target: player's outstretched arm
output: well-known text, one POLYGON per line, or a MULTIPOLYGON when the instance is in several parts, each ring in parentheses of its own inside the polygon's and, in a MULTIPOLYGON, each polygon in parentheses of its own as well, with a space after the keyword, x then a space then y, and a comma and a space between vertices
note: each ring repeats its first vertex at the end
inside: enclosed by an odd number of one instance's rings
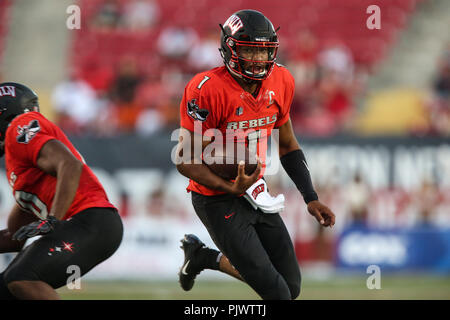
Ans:
POLYGON ((55 194, 49 215, 56 217, 59 221, 63 218, 70 206, 74 198, 79 185, 80 178, 83 168, 83 163, 76 158, 63 143, 57 140, 51 140, 44 144, 44 145, 40 151, 37 161, 38 168, 47 173, 56 177, 57 179, 55 194))
MULTIPOLYGON (((223 179, 212 172, 202 161, 202 150, 211 142, 207 141, 202 142, 202 148, 195 148, 195 139, 196 134, 189 131, 181 127, 180 132, 179 141, 176 153, 176 164, 177 169, 181 174, 194 181, 209 188, 237 195, 244 193, 251 185, 257 181, 261 168, 260 160, 258 163, 257 169, 249 176, 245 174, 244 165, 239 165, 238 176, 234 183, 223 179)), ((202 139, 198 135, 196 139, 202 139)))
POLYGON ((304 199, 307 204, 308 212, 315 217, 318 222, 323 226, 328 227, 326 226, 332 227, 335 223, 335 215, 330 209, 318 200, 318 196, 314 189, 306 159, 299 145, 292 128, 291 120, 289 119, 286 123, 279 127, 279 154, 282 165, 288 175, 295 184, 297 188, 301 193, 304 199))

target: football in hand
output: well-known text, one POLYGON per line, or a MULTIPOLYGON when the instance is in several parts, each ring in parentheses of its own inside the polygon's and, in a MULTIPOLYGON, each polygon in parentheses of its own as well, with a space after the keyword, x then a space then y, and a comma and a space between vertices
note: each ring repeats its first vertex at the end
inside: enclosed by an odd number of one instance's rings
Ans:
POLYGON ((247 147, 242 144, 234 143, 230 145, 216 144, 211 144, 206 147, 203 152, 203 160, 212 172, 226 180, 235 180, 238 174, 238 168, 240 161, 244 161, 245 166, 244 169, 246 175, 250 175, 257 169, 257 162, 256 155, 251 155, 247 147))

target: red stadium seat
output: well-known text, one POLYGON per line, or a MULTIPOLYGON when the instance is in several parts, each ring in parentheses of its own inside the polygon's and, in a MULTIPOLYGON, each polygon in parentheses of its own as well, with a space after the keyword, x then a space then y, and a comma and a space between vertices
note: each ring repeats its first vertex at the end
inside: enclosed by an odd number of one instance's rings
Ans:
MULTIPOLYGON (((296 37, 300 30, 310 29, 317 38, 321 47, 331 39, 339 39, 348 45, 354 56, 356 62, 371 66, 383 58, 384 52, 393 44, 399 29, 404 28, 409 15, 416 6, 417 0, 399 0, 381 1, 377 3, 382 10, 382 30, 368 30, 366 26, 367 13, 366 8, 374 2, 370 0, 348 0, 338 3, 328 0, 286 0, 281 3, 268 0, 246 0, 246 7, 264 12, 271 19, 275 27, 281 26, 280 37, 287 49, 296 41, 296 37)), ((198 32, 199 36, 204 36, 210 30, 218 30, 218 24, 223 23, 231 13, 243 8, 241 0, 216 0, 212 6, 208 0, 193 0, 165 1, 158 1, 160 9, 160 24, 150 32, 135 33, 115 31, 108 33, 95 31, 90 28, 87 21, 84 22, 86 26, 73 40, 74 53, 70 62, 76 67, 82 68, 84 59, 89 58, 89 52, 95 52, 102 57, 101 63, 117 63, 123 55, 135 56, 141 61, 149 61, 156 52, 157 37, 163 28, 173 25, 182 25, 191 27, 198 32)), ((104 0, 80 0, 80 4, 88 18, 93 17, 104 0)), ((7 2, 0 0, 0 15, 7 2)), ((127 0, 119 0, 119 4, 124 4, 127 0)), ((0 24, 0 35, 2 28, 0 24)))

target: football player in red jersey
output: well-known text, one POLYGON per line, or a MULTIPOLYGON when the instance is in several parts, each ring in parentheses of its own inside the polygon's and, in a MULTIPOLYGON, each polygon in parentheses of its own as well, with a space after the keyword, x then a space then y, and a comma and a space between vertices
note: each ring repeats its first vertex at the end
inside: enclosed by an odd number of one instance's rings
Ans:
POLYGON ((101 184, 81 156, 61 130, 39 113, 38 97, 30 88, 17 83, 0 83, 0 150, 1 156, 5 155, 5 163, 7 178, 12 190, 16 203, 8 219, 8 228, 0 231, 0 253, 9 252, 19 252, 13 260, 0 276, 0 299, 59 299, 56 289, 67 284, 68 277, 72 275, 68 268, 77 268, 81 276, 112 255, 120 245, 123 233, 122 221, 116 209, 109 201, 101 184), (27 239, 38 235, 42 236, 27 247, 23 248, 27 239))
POLYGON ((274 129, 279 129, 279 154, 282 166, 300 191, 310 213, 323 227, 333 227, 336 218, 331 210, 319 201, 312 184, 305 157, 293 132, 289 112, 294 94, 294 79, 286 68, 275 63, 279 43, 276 31, 270 21, 262 13, 252 10, 242 10, 233 14, 222 26, 221 45, 220 51, 225 65, 196 75, 187 85, 180 107, 181 127, 178 149, 177 168, 180 173, 190 179, 188 189, 192 194, 192 202, 196 212, 221 252, 208 248, 194 235, 186 235, 182 242, 185 259, 179 274, 179 280, 183 290, 191 290, 196 276, 205 268, 222 271, 246 282, 264 299, 295 299, 300 293, 301 276, 293 245, 287 230, 278 212, 264 213, 261 207, 254 207, 242 195, 256 182, 263 177, 268 138, 274 129), (215 129, 222 132, 223 142, 229 141, 227 132, 239 131, 237 142, 246 144, 250 150, 256 150, 259 159, 256 171, 249 176, 245 174, 242 165, 239 166, 239 173, 235 181, 227 181, 214 174, 202 161, 202 151, 209 143, 208 129, 215 129), (202 136, 202 148, 195 149, 195 135, 202 136), (186 152, 190 152, 190 156, 186 157, 186 152))

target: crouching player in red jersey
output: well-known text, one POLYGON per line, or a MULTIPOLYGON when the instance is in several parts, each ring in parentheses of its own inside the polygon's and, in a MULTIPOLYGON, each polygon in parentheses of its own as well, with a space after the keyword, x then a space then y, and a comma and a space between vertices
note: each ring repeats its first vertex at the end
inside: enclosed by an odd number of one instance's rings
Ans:
POLYGON ((78 267, 81 276, 112 255, 120 245, 123 234, 123 227, 121 219, 116 209, 109 201, 101 184, 63 132, 55 125, 39 113, 38 97, 32 90, 18 83, 0 83, 0 148, 1 156, 5 155, 6 174, 16 202, 8 218, 8 228, 0 231, 0 253, 11 252, 19 252, 13 260, 0 276, 0 299, 60 299, 55 289, 66 285, 68 277, 73 274, 68 271, 71 266, 78 267), (25 240, 38 235, 42 236, 24 249, 25 240))

